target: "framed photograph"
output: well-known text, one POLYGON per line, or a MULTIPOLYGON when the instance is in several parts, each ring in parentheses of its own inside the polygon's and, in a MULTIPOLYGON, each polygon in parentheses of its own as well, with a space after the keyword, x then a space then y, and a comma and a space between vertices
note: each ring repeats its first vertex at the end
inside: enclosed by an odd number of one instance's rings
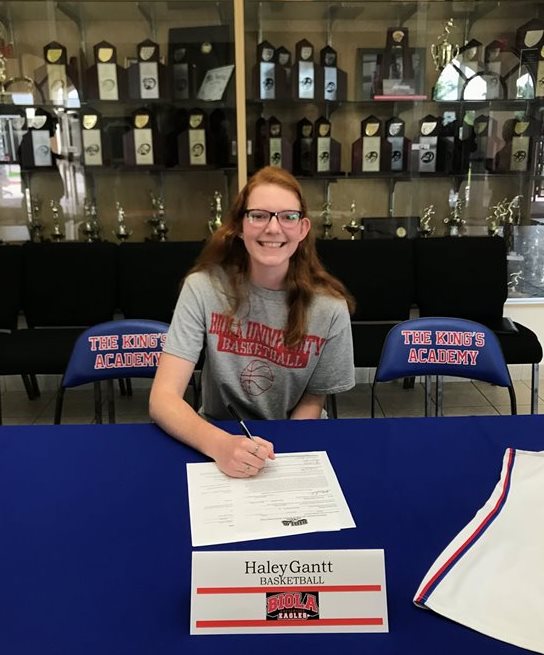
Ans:
POLYGON ((404 97, 408 95, 420 96, 425 94, 425 48, 410 48, 414 77, 408 81, 398 80, 398 84, 395 89, 388 81, 385 90, 382 67, 385 49, 378 49, 358 48, 356 56, 356 73, 355 100, 372 100, 375 96, 386 95, 396 95, 404 97))

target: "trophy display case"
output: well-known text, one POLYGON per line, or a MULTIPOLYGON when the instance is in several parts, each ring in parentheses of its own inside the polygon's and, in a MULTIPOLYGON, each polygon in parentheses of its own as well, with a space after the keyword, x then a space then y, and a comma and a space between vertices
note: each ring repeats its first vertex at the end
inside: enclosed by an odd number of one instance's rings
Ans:
MULTIPOLYGON (((342 226, 349 221, 351 207, 355 202, 362 222, 372 220, 373 234, 391 238, 439 237, 452 234, 452 220, 463 227, 455 233, 464 238, 491 233, 492 206, 518 206, 513 224, 501 213, 494 235, 508 234, 508 246, 513 254, 518 232, 524 235, 523 253, 537 220, 544 222, 544 18, 540 0, 482 0, 478 2, 435 0, 376 0, 333 2, 294 0, 244 0, 246 85, 245 123, 249 142, 271 118, 282 126, 282 137, 293 146, 293 168, 309 200, 310 214, 319 230, 325 204, 329 229, 325 238, 350 238, 342 226), (281 75, 290 79, 288 96, 263 92, 248 73, 271 66, 263 63, 262 44, 292 53, 292 62, 281 75), (338 144, 338 165, 320 169, 311 156, 317 149, 316 122, 325 121, 338 144), (409 216, 411 229, 388 229, 409 216)), ((264 159, 247 156, 249 174, 264 159)), ((544 297, 544 283, 537 293, 534 281, 533 275, 530 296, 544 297)), ((530 287, 517 284, 516 293, 530 287)), ((372 238, 364 229, 359 238, 372 238)))
MULTIPOLYGON (((516 225, 524 236, 523 253, 544 216, 544 19, 541 0, 346 0, 340 3, 332 0, 121 0, 5 0, 0 8, 0 160, 4 192, 0 198, 0 226, 18 225, 33 229, 35 204, 59 206, 58 217, 66 240, 86 238, 89 215, 84 203, 94 208, 104 240, 117 233, 121 206, 126 238, 136 241, 148 238, 150 216, 156 214, 149 197, 159 198, 169 224, 159 240, 191 240, 207 238, 210 200, 220 193, 225 211, 249 174, 264 164, 287 167, 299 177, 309 202, 310 217, 321 227, 323 207, 327 205, 327 238, 350 238, 341 225, 349 222, 352 203, 358 207, 358 219, 424 218, 430 238, 447 234, 453 206, 464 236, 507 232, 512 250, 518 234, 493 207, 507 206, 517 197, 516 225), (429 221, 425 208, 435 208, 429 221)), ((410 238, 422 230, 375 230, 398 238, 410 238)))
POLYGON ((168 215, 168 230, 160 228, 160 240, 198 240, 206 238, 210 198, 218 189, 228 205, 238 188, 238 161, 236 129, 234 6, 232 0, 183 0, 140 2, 136 0, 98 1, 7 0, 0 8, 0 158, 3 192, 0 196, 0 225, 21 225, 34 235, 36 205, 58 208, 55 235, 46 230, 41 238, 60 241, 61 233, 65 240, 113 241, 149 239, 149 217, 158 213, 149 198, 161 198, 162 215, 168 215), (100 233, 92 226, 99 220, 100 233))

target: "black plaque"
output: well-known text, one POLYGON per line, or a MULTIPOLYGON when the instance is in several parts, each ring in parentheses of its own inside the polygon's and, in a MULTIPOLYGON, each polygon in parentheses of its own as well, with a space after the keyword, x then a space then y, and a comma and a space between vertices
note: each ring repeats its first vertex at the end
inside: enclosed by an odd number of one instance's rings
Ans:
POLYGON ((361 121, 361 136, 352 144, 352 171, 354 174, 367 173, 378 173, 382 168, 383 130, 382 121, 377 117, 372 115, 361 121))
POLYGON ((147 167, 154 166, 160 163, 160 158, 158 150, 158 141, 154 119, 149 110, 143 108, 133 112, 131 123, 131 129, 123 136, 124 154, 124 161, 128 166, 147 167))
POLYGON ((160 49, 158 44, 151 40, 147 39, 137 45, 137 62, 131 65, 128 70, 129 90, 129 94, 132 99, 145 100, 157 100, 167 96, 167 82, 166 67, 160 63, 160 49))
POLYGON ((96 44, 93 48, 95 62, 86 72, 85 78, 88 97, 92 99, 98 99, 102 101, 113 101, 124 100, 127 96, 127 85, 126 70, 117 64, 117 48, 106 40, 96 44))
POLYGON ((205 112, 199 108, 194 108, 189 112, 189 116, 187 129, 182 132, 178 140, 179 161, 180 165, 192 168, 199 168, 209 166, 211 162, 210 160, 208 130, 208 118, 205 112))
POLYGON ((257 50, 256 77, 256 98, 263 100, 275 100, 277 97, 277 93, 279 69, 275 60, 275 48, 270 42, 265 40, 258 45, 257 50))
POLYGON ((292 81, 292 90, 294 99, 307 100, 314 100, 316 93, 316 66, 314 62, 314 47, 308 40, 304 39, 296 43, 296 60, 293 68, 292 81))
POLYGON ((82 160, 85 166, 102 166, 110 163, 110 158, 105 151, 102 135, 102 117, 99 112, 89 107, 80 112, 81 131, 82 139, 82 160))
POLYGON ((407 155, 409 144, 408 140, 405 136, 405 124, 403 120, 397 117, 392 117, 386 122, 385 129, 386 139, 388 146, 387 150, 388 156, 384 168, 393 172, 401 172, 406 170, 408 160, 407 155))
POLYGON ((314 149, 314 132, 313 125, 308 119, 304 118, 297 123, 296 138, 293 148, 293 168, 295 173, 303 175, 307 174, 311 174, 315 172, 313 153, 314 149))
POLYGON ((185 100, 190 98, 190 69, 188 48, 184 45, 179 44, 172 48, 170 54, 171 58, 170 62, 172 85, 172 90, 174 99, 179 100, 185 100))
POLYGON ((386 46, 382 61, 382 68, 381 72, 383 95, 388 96, 406 96, 415 95, 416 91, 415 77, 413 68, 411 51, 409 47, 409 33, 407 28, 397 27, 389 27, 387 33, 386 46))
POLYGON ((422 173, 434 173, 437 171, 438 149, 438 138, 440 134, 442 119, 432 115, 428 115, 419 121, 419 133, 416 145, 414 144, 413 152, 415 156, 414 169, 422 173))
POLYGON ((335 174, 339 172, 340 166, 340 144, 336 140, 332 138, 332 126, 330 121, 321 116, 315 123, 315 144, 314 163, 312 167, 319 174, 335 174))
POLYGON ((347 76, 345 72, 338 67, 338 56, 336 51, 330 46, 325 46, 320 52, 320 65, 317 71, 317 95, 319 100, 323 100, 331 102, 345 101, 347 92, 347 76))

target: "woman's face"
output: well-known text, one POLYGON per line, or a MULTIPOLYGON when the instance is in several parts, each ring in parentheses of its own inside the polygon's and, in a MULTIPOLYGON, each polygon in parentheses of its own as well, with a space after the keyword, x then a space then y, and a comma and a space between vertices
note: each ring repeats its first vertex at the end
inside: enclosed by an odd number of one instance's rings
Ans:
MULTIPOLYGON (((250 257, 251 265, 251 275, 253 279, 261 273, 268 275, 275 273, 283 278, 287 272, 290 258, 296 251, 299 243, 306 237, 311 226, 310 220, 306 217, 302 217, 292 224, 285 224, 275 216, 263 223, 251 222, 247 215, 243 217, 242 230, 242 237, 250 257)), ((287 210, 293 210, 300 211, 301 207, 298 197, 295 193, 274 184, 262 184, 253 189, 249 195, 246 210, 266 210, 270 212, 279 212, 287 210)))

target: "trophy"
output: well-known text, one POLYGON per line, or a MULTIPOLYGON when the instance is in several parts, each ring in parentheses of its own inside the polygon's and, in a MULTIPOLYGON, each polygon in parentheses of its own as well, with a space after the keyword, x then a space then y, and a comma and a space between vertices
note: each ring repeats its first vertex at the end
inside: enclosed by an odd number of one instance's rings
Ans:
POLYGON ((416 91, 415 86, 415 78, 412 61, 412 54, 409 47, 408 38, 409 34, 407 28, 397 27, 392 27, 387 30, 386 46, 382 61, 381 74, 382 92, 384 96, 410 96, 415 95, 416 91))
POLYGON ((314 46, 308 41, 304 39, 296 43, 296 60, 293 71, 292 80, 293 98, 303 100, 313 100, 315 96, 316 74, 314 60, 314 46))
POLYGON ((145 166, 153 166, 156 162, 155 143, 156 143, 154 126, 151 114, 144 108, 135 112, 132 117, 132 129, 123 135, 124 155, 126 165, 145 166))
POLYGON ((22 137, 19 152, 19 160, 23 169, 27 169, 47 167, 51 168, 54 164, 50 141, 55 132, 55 127, 56 121, 48 112, 41 108, 36 109, 34 117, 28 119, 28 130, 22 137))
POLYGON ((56 105, 63 105, 68 98, 69 77, 67 71, 67 52, 65 46, 55 41, 46 45, 43 50, 44 55, 45 65, 37 69, 35 73, 35 83, 37 88, 41 94, 44 102, 56 105))
POLYGON ((159 45, 148 39, 138 44, 137 49, 137 57, 138 61, 130 66, 128 70, 128 76, 129 94, 131 98, 141 100, 156 100, 166 95, 166 79, 165 66, 160 63, 160 54, 159 45))
POLYGON ((3 53, 0 51, 0 104, 13 104, 12 94, 16 91, 10 92, 9 89, 13 86, 22 84, 25 91, 30 95, 29 104, 33 104, 33 100, 32 96, 34 88, 34 82, 30 77, 22 76, 8 77, 6 70, 6 59, 3 53))
POLYGON ((323 204, 320 216, 322 220, 322 224, 323 232, 321 238, 324 240, 328 240, 332 239, 332 229, 333 225, 331 209, 332 203, 329 201, 327 201, 323 204))
POLYGON ((456 237, 460 237, 466 222, 462 216, 464 208, 464 203, 458 192, 450 191, 449 203, 450 207, 450 215, 444 219, 444 223, 447 227, 446 236, 456 237))
POLYGON ((85 197, 84 202, 84 221, 81 227, 81 230, 85 238, 86 242, 92 243, 101 241, 101 227, 98 220, 95 200, 91 201, 85 197))
POLYGON ((509 274, 510 279, 508 282, 509 296, 515 296, 522 295, 518 289, 518 286, 524 278, 522 269, 517 269, 519 270, 513 272, 509 274))
POLYGON ((282 124, 278 119, 272 116, 268 122, 268 132, 264 140, 264 148, 266 165, 280 167, 290 171, 292 168, 292 149, 286 138, 282 134, 282 124))
POLYGON ((125 222, 125 212, 121 204, 117 201, 115 206, 117 210, 117 228, 112 232, 115 237, 122 243, 126 242, 132 234, 132 230, 129 230, 125 222))
POLYGON ((318 70, 317 83, 317 99, 331 102, 342 101, 346 100, 347 78, 346 72, 337 67, 338 56, 336 51, 330 46, 325 46, 320 52, 320 66, 318 70))
POLYGON ((434 228, 432 225, 432 221, 435 214, 435 208, 433 204, 431 204, 424 208, 422 215, 419 222, 418 232, 422 238, 427 238, 434 232, 434 228))
POLYGON ((30 190, 26 188, 25 192, 27 208, 28 222, 29 233, 31 242, 38 243, 43 241, 43 225, 40 219, 40 216, 42 203, 38 196, 30 195, 30 190))
POLYGON ((511 147, 510 170, 520 172, 527 172, 530 158, 530 129, 531 125, 529 119, 525 120, 522 119, 515 121, 513 128, 513 135, 511 141, 511 147))
POLYGON ((201 109, 195 108, 189 112, 188 128, 181 133, 178 138, 178 158, 180 165, 191 167, 207 166, 209 164, 207 130, 208 132, 208 120, 206 115, 201 109))
POLYGON ((292 64, 291 57, 291 53, 288 49, 281 45, 276 51, 275 55, 278 66, 283 70, 283 74, 285 79, 285 85, 283 91, 283 93, 287 98, 291 83, 291 68, 292 64))
POLYGON ((379 172, 381 168, 382 138, 382 123, 380 119, 372 115, 361 121, 361 137, 354 142, 352 146, 352 171, 354 174, 379 172))
POLYGON ((356 205, 353 201, 350 206, 350 222, 342 226, 342 229, 348 232, 351 236, 350 240, 355 240, 355 235, 363 232, 364 227, 361 223, 360 219, 357 218, 356 213, 356 205))
POLYGON ((105 162, 102 139, 102 118, 98 111, 88 108, 80 112, 83 153, 83 161, 86 166, 102 166, 105 162))
POLYGON ((258 60, 256 66, 256 97, 261 100, 273 100, 285 96, 286 84, 285 72, 284 68, 277 63, 275 49, 271 43, 265 40, 258 45, 257 50, 257 54, 258 60))
POLYGON ((152 226, 152 231, 151 240, 162 242, 167 241, 167 234, 169 230, 165 216, 165 207, 163 197, 156 197, 152 191, 150 194, 153 210, 153 216, 146 221, 152 226))
POLYGON ((51 239, 55 242, 59 242, 65 240, 65 234, 62 229, 60 222, 59 213, 60 207, 57 201, 51 199, 50 203, 50 207, 52 212, 53 222, 53 227, 51 233, 51 239))
POLYGON ((454 20, 451 18, 445 23, 442 34, 438 35, 437 42, 431 45, 431 55, 437 72, 439 73, 456 57, 459 52, 459 45, 452 44, 449 40, 449 36, 454 24, 454 20))
POLYGON ((293 152, 293 168, 295 173, 302 175, 311 174, 314 172, 313 157, 312 155, 314 146, 313 141, 313 125, 308 119, 304 118, 297 123, 297 137, 294 143, 293 152))
POLYGON ((171 59, 170 63, 172 74, 172 86, 174 99, 179 100, 185 100, 189 99, 190 95, 189 70, 188 51, 187 47, 180 45, 176 45, 171 53, 171 59))
POLYGON ((211 205, 211 216, 208 222, 208 228, 211 234, 212 234, 218 229, 222 226, 222 195, 219 191, 215 191, 211 205))
POLYGON ((438 141, 438 137, 440 133, 440 119, 431 115, 426 115, 420 122, 419 136, 417 146, 412 151, 415 156, 415 160, 413 168, 421 173, 435 173, 437 169, 438 141))
POLYGON ((516 33, 515 44, 516 49, 519 54, 520 63, 529 73, 532 79, 535 91, 535 97, 542 97, 544 94, 544 64, 542 64, 544 57, 543 49, 544 47, 544 21, 534 18, 517 29, 516 33))
POLYGON ((388 159, 386 168, 394 172, 401 172, 405 170, 407 165, 407 154, 409 142, 405 135, 405 124, 403 120, 397 117, 392 117, 386 123, 385 130, 388 147, 388 159))
POLYGON ((329 174, 338 172, 340 167, 340 143, 332 138, 331 133, 331 124, 329 120, 322 117, 315 122, 315 132, 316 136, 315 141, 316 146, 315 161, 315 166, 311 166, 318 173, 322 173, 329 174))
POLYGON ((85 75, 88 98, 97 99, 104 101, 116 101, 125 99, 127 95, 127 85, 126 70, 117 64, 117 54, 116 47, 107 41, 103 41, 93 46, 95 64, 88 69, 85 75))

